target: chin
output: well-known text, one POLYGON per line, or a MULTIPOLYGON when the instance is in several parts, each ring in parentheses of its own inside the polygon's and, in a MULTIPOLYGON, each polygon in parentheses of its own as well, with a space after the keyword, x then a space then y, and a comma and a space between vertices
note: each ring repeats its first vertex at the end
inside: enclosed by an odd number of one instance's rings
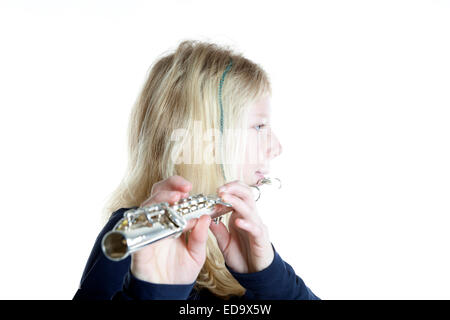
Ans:
POLYGON ((262 178, 264 178, 261 175, 255 172, 254 172, 249 180, 251 180, 251 184, 249 185, 256 185, 258 181, 262 178))

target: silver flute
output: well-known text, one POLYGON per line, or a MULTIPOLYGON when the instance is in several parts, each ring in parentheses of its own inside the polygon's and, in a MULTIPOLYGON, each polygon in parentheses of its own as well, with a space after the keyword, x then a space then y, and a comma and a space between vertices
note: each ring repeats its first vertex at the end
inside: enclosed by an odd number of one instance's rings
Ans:
MULTIPOLYGON (((215 223, 219 223, 223 215, 233 210, 230 204, 223 202, 221 198, 215 195, 209 195, 197 194, 179 200, 170 206, 168 202, 164 202, 125 211, 122 218, 117 223, 112 230, 105 234, 102 240, 102 250, 106 257, 113 261, 119 261, 124 259, 134 252, 148 245, 160 240, 167 238, 177 238, 182 234, 190 219, 194 219, 206 214, 210 215, 215 223)), ((281 181, 277 178, 264 177, 257 182, 253 187, 259 192, 255 201, 259 199, 261 192, 259 187, 264 186, 277 186, 281 189, 281 181)))

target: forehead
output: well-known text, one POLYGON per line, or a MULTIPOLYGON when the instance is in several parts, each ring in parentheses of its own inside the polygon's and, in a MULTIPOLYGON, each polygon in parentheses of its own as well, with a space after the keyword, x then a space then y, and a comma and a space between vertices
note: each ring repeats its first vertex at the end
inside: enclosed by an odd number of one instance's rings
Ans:
POLYGON ((271 112, 270 97, 271 96, 267 96, 262 98, 261 98, 254 103, 251 107, 250 110, 250 116, 255 117, 269 117, 271 112))

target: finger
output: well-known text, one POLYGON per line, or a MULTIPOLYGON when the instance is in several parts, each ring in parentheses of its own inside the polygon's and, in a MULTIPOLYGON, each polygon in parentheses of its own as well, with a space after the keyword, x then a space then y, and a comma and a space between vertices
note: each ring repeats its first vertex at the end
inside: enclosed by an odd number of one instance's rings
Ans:
POLYGON ((221 197, 223 201, 232 205, 234 211, 238 213, 238 215, 239 215, 248 220, 252 220, 255 219, 253 212, 246 202, 245 202, 240 198, 234 195, 227 193, 221 196, 221 197))
POLYGON ((246 231, 252 235, 255 239, 258 239, 262 234, 262 230, 256 226, 256 225, 241 218, 239 218, 235 220, 235 223, 237 227, 246 231))
POLYGON ((229 231, 228 231, 226 226, 221 222, 218 224, 211 222, 209 227, 216 239, 219 247, 219 248, 223 254, 224 252, 228 246, 230 240, 230 236, 229 231))
POLYGON ((186 232, 192 229, 196 224, 198 220, 198 218, 194 218, 196 219, 191 219, 187 220, 187 223, 185 227, 184 226, 184 231, 182 232, 186 232))
POLYGON ((188 231, 192 231, 192 229, 196 224, 198 222, 199 218, 195 218, 187 220, 187 223, 183 230, 183 235, 184 237, 190 232, 188 231))
POLYGON ((230 193, 240 198, 244 201, 248 203, 249 205, 253 205, 255 203, 253 191, 251 190, 249 186, 240 181, 237 180, 226 184, 220 188, 218 190, 218 195, 221 196, 221 195, 226 193, 230 193))
POLYGON ((206 242, 208 235, 208 228, 210 224, 211 218, 209 215, 204 215, 197 219, 197 222, 189 235, 189 239, 187 247, 188 250, 193 259, 199 263, 203 263, 206 255, 206 242))
POLYGON ((178 175, 174 175, 164 180, 157 182, 153 185, 151 190, 151 194, 164 190, 170 190, 184 192, 189 192, 192 188, 192 183, 182 177, 178 175))
POLYGON ((199 219, 200 218, 195 218, 187 220, 187 223, 183 230, 183 235, 182 233, 183 239, 183 241, 186 242, 186 239, 187 235, 191 233, 193 228, 194 228, 197 223, 199 219))
POLYGON ((185 197, 186 193, 178 191, 174 191, 162 190, 156 193, 146 200, 139 206, 141 207, 146 206, 163 202, 169 202, 167 203, 172 204, 177 201, 178 201, 183 197, 185 197))
POLYGON ((243 219, 240 218, 235 220, 235 224, 238 228, 247 232, 250 236, 250 237, 256 246, 260 247, 264 247, 264 245, 267 241, 268 235, 268 231, 266 226, 264 224, 262 227, 254 223, 249 222, 243 219))

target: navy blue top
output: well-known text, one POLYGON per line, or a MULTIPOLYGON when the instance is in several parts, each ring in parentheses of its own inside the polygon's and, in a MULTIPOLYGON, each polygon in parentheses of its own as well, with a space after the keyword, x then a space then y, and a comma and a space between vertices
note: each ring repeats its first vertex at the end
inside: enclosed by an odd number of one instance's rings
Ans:
MULTIPOLYGON (((149 299, 156 300, 222 300, 203 287, 199 292, 194 287, 195 281, 190 284, 157 284, 140 280, 133 276, 130 270, 131 256, 121 261, 111 261, 103 253, 101 249, 101 242, 104 235, 113 228, 122 217, 124 212, 129 208, 123 208, 114 212, 98 236, 87 262, 82 277, 79 288, 73 298, 75 300, 108 300, 112 299, 127 300, 149 299)), ((272 244, 274 252, 274 259, 268 267, 258 272, 252 273, 235 273, 226 263, 225 265, 234 278, 247 290, 242 297, 234 296, 229 300, 254 300, 258 299, 269 300, 319 300, 317 296, 313 294, 300 277, 296 275, 292 267, 281 259, 272 244)))

